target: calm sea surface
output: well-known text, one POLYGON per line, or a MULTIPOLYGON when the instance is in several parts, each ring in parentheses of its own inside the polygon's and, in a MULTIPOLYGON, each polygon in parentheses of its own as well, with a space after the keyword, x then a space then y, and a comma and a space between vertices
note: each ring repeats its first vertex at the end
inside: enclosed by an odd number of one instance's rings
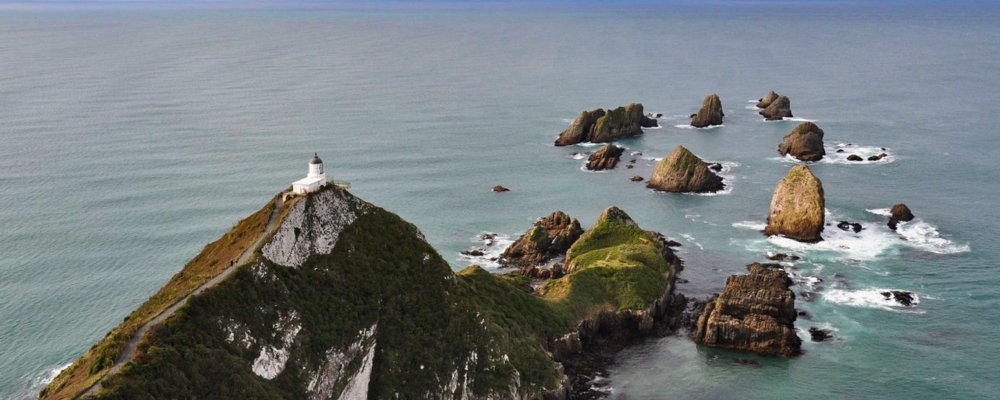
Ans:
POLYGON ((168 280, 198 250, 306 172, 307 158, 317 151, 336 179, 351 181, 355 193, 414 222, 457 270, 468 264, 458 252, 479 245, 475 237, 486 230, 515 237, 538 218, 560 208, 589 225, 606 206, 619 205, 647 229, 656 229, 682 243, 684 294, 701 296, 720 291, 726 278, 770 251, 792 252, 805 258, 788 269, 797 277, 798 305, 813 317, 796 322, 802 336, 812 326, 836 330, 833 342, 804 342, 805 355, 792 360, 761 359, 759 368, 732 365, 736 354, 702 348, 679 336, 647 341, 620 354, 611 373, 612 399, 835 398, 966 399, 1000 397, 1000 288, 997 161, 1000 141, 1000 11, 994 7, 767 4, 732 6, 574 6, 295 11, 201 10, 0 10, 0 398, 31 398, 59 367, 71 362, 168 280), (749 106, 771 88, 790 97, 795 116, 822 126, 832 157, 811 167, 824 183, 829 219, 859 221, 867 228, 856 236, 829 227, 821 244, 804 246, 760 236, 773 187, 793 163, 777 155, 776 144, 798 121, 763 122, 749 106), (637 154, 636 168, 589 174, 571 154, 596 150, 595 146, 553 147, 552 140, 581 110, 642 102, 650 112, 663 112, 662 127, 621 143, 637 154), (706 159, 725 162, 730 192, 714 196, 656 194, 627 178, 648 175, 653 164, 680 143, 706 159), (725 126, 709 130, 679 129, 711 91, 721 95, 726 115, 725 126), (879 209, 905 201, 919 218, 891 234, 879 209), (920 302, 908 309, 881 300, 880 290, 912 290, 920 302), (881 163, 848 163, 845 154, 883 151, 891 156, 881 163), (488 191, 496 183, 512 189, 500 195, 488 191), (840 143, 849 153, 832 153, 840 143))

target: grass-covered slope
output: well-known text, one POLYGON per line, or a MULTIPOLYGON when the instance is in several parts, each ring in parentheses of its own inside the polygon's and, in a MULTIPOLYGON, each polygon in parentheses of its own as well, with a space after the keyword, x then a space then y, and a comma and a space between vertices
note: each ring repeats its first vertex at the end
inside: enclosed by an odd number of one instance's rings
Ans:
MULTIPOLYGON (((208 398, 215 399, 446 398, 539 398, 563 385, 562 370, 546 349, 552 341, 574 330, 581 320, 597 310, 644 308, 665 294, 672 269, 659 240, 640 229, 618 209, 609 210, 571 250, 575 272, 547 284, 544 297, 528 291, 522 277, 495 276, 474 265, 456 274, 424 239, 417 228, 389 212, 361 201, 342 189, 327 189, 296 202, 284 215, 282 225, 251 264, 237 270, 218 285, 193 298, 173 316, 150 330, 131 361, 116 374, 105 376, 95 398, 108 399, 208 398), (300 249, 310 249, 301 263, 287 263, 298 258, 300 249), (272 261, 267 254, 283 255, 272 261)), ((90 385, 65 386, 56 381, 42 397, 70 399, 90 385)), ((102 375, 83 375, 82 383, 102 379, 102 375)))
POLYGON ((567 252, 567 276, 548 282, 542 291, 544 297, 556 310, 574 319, 581 319, 598 309, 627 310, 642 310, 648 307, 668 290, 674 273, 676 257, 655 234, 643 230, 624 212, 616 207, 610 207, 604 211, 592 228, 586 232, 567 252))
POLYGON ((43 394, 42 398, 62 399, 75 397, 105 375, 113 362, 124 348, 127 341, 138 328, 187 295, 202 284, 223 271, 229 264, 249 247, 264 230, 270 214, 278 199, 274 198, 261 209, 240 221, 229 231, 215 241, 210 243, 165 285, 144 303, 127 316, 119 326, 115 328, 55 378, 43 394))

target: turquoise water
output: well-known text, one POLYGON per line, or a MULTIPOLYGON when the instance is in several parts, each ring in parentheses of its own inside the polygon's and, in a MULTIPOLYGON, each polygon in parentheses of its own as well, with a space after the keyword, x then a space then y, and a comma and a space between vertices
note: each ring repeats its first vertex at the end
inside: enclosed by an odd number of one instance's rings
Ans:
POLYGON ((735 354, 701 348, 678 336, 648 341, 619 355, 610 375, 613 399, 802 398, 808 396, 927 399, 999 397, 998 280, 996 156, 1000 97, 1000 10, 993 6, 767 5, 472 7, 299 11, 201 10, 0 10, 0 257, 0 398, 31 398, 55 369, 73 360, 169 279, 197 251, 305 172, 310 153, 319 152, 335 178, 352 182, 353 192, 416 223, 457 270, 465 265, 458 252, 479 244, 474 238, 485 230, 515 237, 539 217, 561 208, 588 225, 606 205, 619 205, 646 228, 658 230, 682 242, 684 293, 699 296, 719 291, 726 277, 771 251, 793 252, 805 258, 794 266, 799 290, 815 293, 797 305, 813 315, 796 326, 836 328, 834 342, 805 343, 805 355, 791 360, 762 359, 760 368, 731 365, 735 354), (812 168, 823 181, 831 219, 859 221, 868 228, 858 237, 828 229, 824 244, 797 248, 759 235, 774 185, 793 163, 776 157, 776 144, 797 122, 762 122, 748 106, 771 89, 790 96, 795 117, 813 120, 826 131, 828 147, 839 143, 889 149, 889 161, 875 164, 817 163, 812 168), (553 138, 583 109, 618 106, 634 100, 665 116, 662 126, 623 144, 638 155, 637 168, 587 174, 570 154, 595 147, 551 147, 553 138), (659 195, 627 180, 633 175, 648 176, 654 162, 680 143, 708 160, 726 161, 732 192, 715 196, 659 195), (722 96, 726 126, 709 130, 677 129, 711 91, 722 96), (874 210, 905 201, 919 218, 904 226, 905 239, 888 232, 874 210), (879 289, 913 290, 920 298, 916 307, 906 309, 877 301, 879 289), (500 195, 488 191, 496 183, 512 189, 500 195))

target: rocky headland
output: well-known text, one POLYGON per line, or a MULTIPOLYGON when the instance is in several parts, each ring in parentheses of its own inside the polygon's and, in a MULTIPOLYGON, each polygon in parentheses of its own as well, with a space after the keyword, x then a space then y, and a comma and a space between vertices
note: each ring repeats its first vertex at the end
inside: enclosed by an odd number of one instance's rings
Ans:
POLYGON ((712 171, 712 165, 705 162, 682 146, 677 146, 674 151, 656 165, 647 183, 647 187, 658 190, 672 192, 692 192, 696 193, 715 192, 724 189, 723 179, 712 171))
POLYGON ((777 185, 772 197, 767 224, 764 231, 765 235, 781 235, 804 242, 815 242, 823 239, 820 235, 824 228, 825 212, 825 203, 822 183, 812 172, 807 165, 795 165, 777 185))

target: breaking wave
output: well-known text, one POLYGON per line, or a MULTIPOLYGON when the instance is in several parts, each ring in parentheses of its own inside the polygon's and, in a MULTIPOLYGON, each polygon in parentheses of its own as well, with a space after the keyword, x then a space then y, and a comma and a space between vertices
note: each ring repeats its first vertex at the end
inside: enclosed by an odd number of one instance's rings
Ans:
POLYGON ((465 252, 459 253, 458 260, 465 264, 476 264, 488 270, 495 270, 501 268, 498 261, 501 254, 515 241, 508 235, 488 232, 483 232, 471 239, 480 245, 469 248, 465 252))
POLYGON ((827 301, 837 304, 855 307, 879 309, 898 312, 923 313, 925 311, 914 309, 920 302, 920 297, 917 293, 909 292, 913 298, 910 306, 906 306, 898 302, 891 296, 886 296, 882 293, 887 293, 899 289, 871 288, 870 289, 854 290, 831 289, 820 294, 827 301))

